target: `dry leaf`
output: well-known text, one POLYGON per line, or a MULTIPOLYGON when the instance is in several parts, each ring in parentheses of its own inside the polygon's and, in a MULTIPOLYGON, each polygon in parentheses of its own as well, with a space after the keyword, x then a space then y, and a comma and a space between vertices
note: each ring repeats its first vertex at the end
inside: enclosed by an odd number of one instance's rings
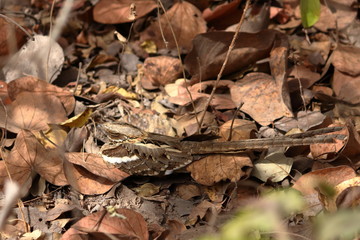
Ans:
POLYGON ((217 6, 213 10, 209 8, 205 9, 203 13, 204 18, 207 22, 209 26, 213 27, 220 30, 226 29, 227 27, 232 25, 238 23, 242 15, 243 11, 243 10, 240 6, 241 0, 234 0, 236 1, 228 2, 224 3, 217 6))
POLYGON ((189 51, 192 45, 191 42, 194 37, 198 34, 205 32, 207 28, 206 23, 202 17, 201 12, 194 6, 192 4, 185 1, 181 1, 174 4, 165 14, 160 17, 160 20, 155 21, 141 34, 140 39, 142 42, 148 40, 154 41, 159 49, 164 48, 175 48, 176 46, 169 23, 170 22, 172 28, 175 34, 179 47, 184 48, 189 51), (159 24, 161 25, 162 31, 160 29, 159 24), (164 41, 168 42, 165 45, 164 41))
POLYGON ((300 129, 304 131, 306 131, 311 128, 320 125, 325 119, 325 115, 320 112, 314 111, 299 111, 296 116, 296 118, 291 118, 285 117, 277 121, 276 120, 275 127, 278 129, 283 131, 288 132, 292 129, 300 129))
POLYGON ((360 74, 360 48, 359 48, 352 46, 347 46, 339 45, 337 49, 334 52, 332 58, 332 63, 336 69, 346 74, 353 75, 351 76, 356 76, 360 74))
MULTIPOLYGON (((229 94, 230 90, 229 88, 235 84, 229 80, 221 80, 217 86, 217 90, 214 95, 210 105, 216 109, 232 109, 236 107, 229 94)), ((170 96, 169 100, 170 102, 178 105, 183 106, 189 103, 191 103, 191 99, 189 94, 186 89, 184 81, 175 82, 177 83, 167 85, 166 90, 170 96)), ((210 95, 212 89, 216 82, 217 81, 206 81, 200 83, 194 84, 192 87, 188 86, 192 99, 196 105, 196 101, 200 99, 207 99, 210 95)), ((203 104, 199 110, 203 110, 203 104)))
POLYGON ((286 103, 284 103, 282 94, 279 90, 279 87, 274 79, 269 75, 262 73, 251 73, 231 87, 231 94, 233 101, 237 104, 244 103, 240 110, 248 114, 256 121, 263 126, 267 125, 271 123, 275 120, 284 116, 292 116, 292 114, 289 110, 286 103))
POLYGON ((199 160, 194 162, 187 167, 187 171, 190 172, 193 179, 200 184, 210 186, 218 182, 228 180, 235 182, 239 181, 240 179, 244 179, 248 178, 253 167, 251 159, 244 153, 238 153, 236 154, 216 154, 210 155, 199 160))
MULTIPOLYGON (((192 77, 201 80, 216 78, 224 62, 227 51, 234 34, 233 32, 207 32, 209 33, 199 34, 193 41, 193 47, 191 51, 185 58, 185 67, 192 77)), ((255 34, 247 33, 240 33, 231 54, 225 69, 223 75, 227 75, 236 72, 240 71, 259 60, 269 57, 272 47, 273 49, 274 41, 282 35, 278 32, 274 30, 265 30, 255 34)))
POLYGON ((18 95, 24 92, 28 92, 38 94, 55 96, 59 98, 65 109, 67 114, 68 115, 72 113, 74 109, 75 105, 75 100, 71 92, 64 89, 48 83, 37 78, 30 76, 19 78, 13 81, 8 84, 8 94, 12 101, 16 100, 18 95))
POLYGON ((252 175, 256 177, 264 182, 268 181, 275 182, 279 182, 283 180, 285 178, 289 176, 292 166, 293 162, 294 162, 293 158, 289 158, 284 155, 284 153, 280 152, 275 152, 266 156, 265 158, 258 161, 254 164, 254 169, 252 173, 252 175))
POLYGON ((38 132, 33 132, 33 133, 45 148, 58 148, 58 147, 63 145, 65 140, 67 137, 67 130, 60 126, 55 124, 49 124, 49 129, 46 131, 42 133, 38 132))
MULTIPOLYGON (((49 182, 55 185, 62 186, 68 184, 63 171, 63 154, 57 149, 45 149, 30 131, 23 130, 19 132, 15 141, 15 145, 6 159, 6 165, 13 180, 24 186, 29 187, 31 183, 33 172, 40 174, 45 179, 49 182)), ((8 178, 6 170, 4 169, 5 165, 4 161, 1 162, 1 187, 3 184, 5 179, 8 178)))
POLYGON ((226 122, 222 125, 221 125, 219 134, 222 138, 222 139, 227 141, 228 140, 236 141, 244 139, 249 139, 255 137, 254 134, 256 130, 257 132, 257 128, 254 122, 252 121, 247 120, 243 119, 234 119, 234 121, 231 120, 226 122), (229 139, 230 131, 231 133, 231 139, 229 139))
POLYGON ((60 73, 64 62, 64 53, 62 48, 56 41, 52 40, 49 36, 35 35, 33 39, 29 39, 27 43, 14 55, 10 59, 3 68, 3 72, 5 76, 6 81, 9 82, 21 77, 28 76, 28 75, 37 77, 42 80, 50 82, 54 81, 60 73))
POLYGON ((177 185, 176 191, 179 196, 180 197, 185 200, 188 200, 194 197, 201 196, 201 192, 200 187, 194 184, 182 184, 178 186, 177 185))
MULTIPOLYGON (((70 163, 68 160, 65 160, 64 165, 64 171, 67 179, 69 183, 72 187, 78 191, 83 194, 89 195, 98 194, 102 194, 110 190, 116 183, 107 179, 94 174, 85 169, 84 167, 70 163)), ((72 154, 66 156, 69 160, 73 157, 77 158, 79 160, 84 158, 79 156, 81 153, 78 153, 79 155, 71 156, 72 154)), ((101 172, 102 168, 97 170, 101 172)), ((109 173, 105 170, 105 174, 109 173)))
POLYGON ((148 0, 137 1, 129 0, 100 0, 94 7, 93 12, 94 20, 101 23, 108 24, 115 24, 122 23, 131 22, 147 14, 157 7, 156 1, 148 0), (136 15, 135 19, 130 18, 131 10, 131 4, 135 4, 136 10, 136 15))
POLYGON ((107 234, 111 234, 113 238, 120 239, 127 239, 148 240, 149 236, 148 232, 147 225, 143 217, 138 213, 132 210, 128 209, 117 209, 116 213, 126 218, 116 217, 118 216, 111 217, 109 213, 104 210, 99 212, 94 213, 81 219, 76 223, 63 235, 62 240, 68 240, 83 239, 83 237, 91 237, 87 235, 97 236, 96 239, 106 239, 108 238, 107 234))
POLYGON ((329 29, 335 29, 341 30, 345 28, 354 21, 355 21, 357 12, 352 6, 353 2, 352 0, 334 0, 321 6, 319 20, 315 23, 314 27, 326 33, 329 29))
POLYGON ((1 58, 0 61, 0 66, 3 66, 6 62, 7 58, 6 57, 10 54, 12 50, 18 50, 26 41, 26 39, 27 35, 15 25, 14 24, 7 21, 3 18, 0 18, 0 54, 1 58), (12 46, 8 46, 9 42, 9 41, 15 45, 12 46), (11 49, 14 48, 16 49, 11 49))
POLYGON ((48 130, 48 123, 59 123, 67 119, 65 110, 62 104, 59 99, 55 96, 39 93, 21 92, 17 97, 15 101, 8 105, 6 110, 6 112, 4 108, 0 108, 0 126, 10 131, 17 133, 22 129, 37 130, 48 130))
MULTIPOLYGON (((349 140, 341 140, 335 139, 335 143, 331 143, 315 144, 310 145, 310 148, 312 156, 316 159, 320 159, 324 162, 327 158, 328 160, 326 161, 334 161, 334 154, 337 154, 345 145, 349 140)), ((345 128, 340 131, 334 132, 328 134, 326 135, 333 134, 342 134, 347 136, 351 135, 349 132, 348 128, 345 128)), ((344 152, 342 153, 346 155, 344 156, 351 156, 349 155, 348 155, 344 152)), ((329 127, 330 127, 334 125, 329 125, 329 127)))
POLYGON ((194 208, 192 210, 190 214, 186 225, 195 225, 198 221, 203 219, 206 217, 210 218, 211 219, 212 217, 216 217, 218 213, 219 213, 221 208, 221 204, 215 204, 205 200, 206 201, 203 201, 194 208))
POLYGON ((93 112, 93 109, 91 108, 86 108, 86 110, 79 114, 59 124, 62 126, 66 126, 72 128, 80 128, 84 126, 88 121, 90 117, 93 112))
POLYGON ((304 195, 308 195, 312 194, 317 193, 315 188, 318 187, 319 183, 323 182, 328 184, 332 186, 335 186, 344 181, 352 178, 356 177, 356 173, 351 167, 345 166, 339 166, 337 167, 327 168, 310 172, 302 176, 297 180, 293 186, 293 188, 299 191, 304 195))
POLYGON ((166 56, 160 56, 156 57, 150 57, 145 60, 143 68, 144 74, 143 78, 141 79, 141 83, 144 88, 150 90, 156 89, 160 86, 163 86, 167 84, 175 82, 176 79, 181 76, 182 72, 182 67, 181 63, 179 59, 166 56))
MULTIPOLYGON (((349 75, 345 73, 341 72, 336 69, 335 68, 332 83, 332 87, 338 99, 354 105, 360 103, 360 91, 359 87, 360 85, 360 75, 354 76, 349 75)), ((352 62, 352 66, 356 66, 356 64, 352 62)), ((360 50, 359 52, 359 58, 360 56, 360 50)), ((354 69, 353 67, 351 68, 354 69)))

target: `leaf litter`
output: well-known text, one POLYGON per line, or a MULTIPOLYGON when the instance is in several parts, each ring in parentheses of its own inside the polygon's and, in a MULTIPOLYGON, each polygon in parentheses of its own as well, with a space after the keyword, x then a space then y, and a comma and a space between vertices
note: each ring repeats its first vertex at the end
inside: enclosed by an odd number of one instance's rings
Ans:
MULTIPOLYGON (((305 34, 299 30, 299 4, 285 2, 275 7, 266 4, 252 5, 247 31, 240 33, 229 56, 227 52, 235 32, 222 31, 239 20, 242 14, 234 15, 233 10, 244 9, 244 1, 236 1, 213 8, 207 3, 192 1, 171 2, 164 6, 154 1, 102 0, 94 5, 80 1, 74 6, 67 24, 50 55, 40 53, 41 61, 36 61, 37 47, 28 47, 31 41, 23 47, 36 52, 28 55, 18 52, 15 56, 7 38, 13 36, 18 49, 25 43, 24 36, 17 26, 0 21, 1 28, 15 30, 15 35, 9 30, 4 30, 0 38, 3 47, 0 53, 4 64, 25 62, 25 66, 2 67, 0 122, 3 135, 1 170, 1 187, 9 177, 22 187, 22 200, 17 208, 17 220, 9 220, 1 233, 4 238, 31 236, 35 239, 88 239, 112 237, 124 239, 172 239, 189 239, 217 229, 224 221, 225 212, 233 213, 239 207, 246 206, 263 192, 288 186, 299 191, 311 207, 305 211, 303 221, 321 211, 333 211, 358 205, 357 196, 359 182, 355 172, 359 167, 359 98, 357 88, 359 48, 345 41, 347 37, 351 40, 358 30, 352 27, 356 14, 350 2, 340 3, 345 7, 335 12, 337 1, 321 6, 321 19, 305 34), (99 124, 118 120, 128 122, 146 131, 197 141, 206 138, 228 141, 265 137, 262 133, 280 136, 300 130, 305 131, 330 126, 345 127, 339 133, 347 136, 347 141, 298 147, 208 155, 169 176, 153 177, 131 176, 115 166, 105 162, 99 153, 101 146, 109 140, 99 128, 99 124), (332 31, 337 26, 342 35, 339 43, 332 31), (220 81, 215 81, 226 60, 226 65, 220 81), (122 42, 113 37, 115 31, 125 37, 122 42), (16 77, 7 77, 9 70, 16 70, 16 77), (9 54, 21 60, 8 60, 9 54), (334 195, 329 195, 330 187, 334 188, 334 195), (210 105, 205 106, 211 95, 210 105), (49 67, 51 71, 38 69, 49 67)), ((31 5, 17 5, 36 19, 35 23, 25 15, 18 22, 31 32, 35 29, 48 39, 50 16, 58 16, 66 1, 54 7, 54 15, 50 15, 50 5, 42 1, 33 1, 31 5)))

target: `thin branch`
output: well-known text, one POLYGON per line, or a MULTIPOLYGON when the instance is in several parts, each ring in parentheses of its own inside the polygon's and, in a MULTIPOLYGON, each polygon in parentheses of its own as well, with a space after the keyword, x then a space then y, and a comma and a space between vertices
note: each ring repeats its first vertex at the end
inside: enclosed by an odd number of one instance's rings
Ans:
POLYGON ((233 49, 242 25, 245 18, 246 13, 250 5, 250 0, 247 0, 244 8, 243 13, 239 22, 236 28, 234 36, 228 50, 223 64, 220 70, 213 88, 209 98, 204 108, 204 111, 200 120, 199 127, 203 123, 206 113, 206 109, 209 107, 210 103, 213 98, 219 82, 221 78, 228 61, 231 53, 233 49))
MULTIPOLYGON (((171 31, 173 37, 177 50, 178 57, 180 61, 181 65, 182 71, 185 87, 186 90, 189 95, 192 106, 194 110, 195 116, 196 121, 198 125, 198 131, 200 134, 201 126, 201 121, 200 123, 197 115, 195 111, 195 104, 191 93, 188 87, 188 82, 187 84, 186 79, 185 68, 181 59, 181 55, 179 46, 175 33, 168 17, 166 14, 166 11, 161 1, 159 0, 158 1, 158 3, 164 12, 164 15, 171 31)), ((205 116, 205 111, 204 114, 205 116)))

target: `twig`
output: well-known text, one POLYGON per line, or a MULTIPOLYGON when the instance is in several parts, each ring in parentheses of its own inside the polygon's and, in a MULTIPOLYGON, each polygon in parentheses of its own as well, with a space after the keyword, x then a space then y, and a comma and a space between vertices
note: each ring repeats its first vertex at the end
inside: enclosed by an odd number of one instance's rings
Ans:
MULTIPOLYGON (((166 20, 169 25, 177 50, 178 57, 180 61, 182 71, 184 82, 185 88, 187 92, 189 95, 192 106, 194 110, 195 116, 196 121, 198 125, 198 131, 200 134, 201 127, 201 123, 198 118, 197 114, 195 112, 195 104, 191 93, 188 87, 186 80, 185 68, 181 59, 181 55, 179 45, 174 31, 169 19, 167 15, 166 16, 166 11, 161 1, 159 0, 158 1, 158 3, 164 12, 165 14, 162 16, 165 16, 166 20)), ((205 111, 204 114, 205 116, 205 111)), ((206 108, 205 109, 206 111, 206 108)))
POLYGON ((50 11, 50 24, 49 41, 49 48, 47 53, 47 57, 45 71, 45 78, 46 82, 50 82, 50 80, 48 76, 49 61, 50 57, 52 43, 52 39, 51 35, 52 35, 53 24, 52 17, 53 19, 53 14, 55 3, 56 1, 54 0, 52 3, 50 11))
POLYGON ((4 18, 7 21, 12 23, 18 27, 20 29, 31 39, 33 38, 33 36, 27 32, 25 28, 24 28, 15 21, 7 16, 3 14, 0 14, 0 17, 4 18))
POLYGON ((242 25, 246 15, 246 13, 248 9, 250 4, 250 0, 247 0, 244 8, 243 13, 239 22, 236 28, 234 36, 228 50, 223 64, 220 70, 213 88, 209 98, 204 108, 204 110, 201 118, 199 123, 199 127, 200 127, 204 120, 206 114, 206 110, 209 106, 211 101, 213 98, 219 82, 222 76, 224 70, 227 64, 230 54, 233 49, 242 25))

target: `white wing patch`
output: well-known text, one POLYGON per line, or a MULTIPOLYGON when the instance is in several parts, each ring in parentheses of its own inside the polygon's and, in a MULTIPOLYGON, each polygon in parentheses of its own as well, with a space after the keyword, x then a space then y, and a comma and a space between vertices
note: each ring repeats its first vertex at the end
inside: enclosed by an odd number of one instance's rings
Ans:
POLYGON ((130 156, 118 157, 111 157, 104 155, 102 155, 103 159, 107 162, 111 163, 112 164, 116 164, 128 162, 139 160, 139 157, 135 155, 130 156))

